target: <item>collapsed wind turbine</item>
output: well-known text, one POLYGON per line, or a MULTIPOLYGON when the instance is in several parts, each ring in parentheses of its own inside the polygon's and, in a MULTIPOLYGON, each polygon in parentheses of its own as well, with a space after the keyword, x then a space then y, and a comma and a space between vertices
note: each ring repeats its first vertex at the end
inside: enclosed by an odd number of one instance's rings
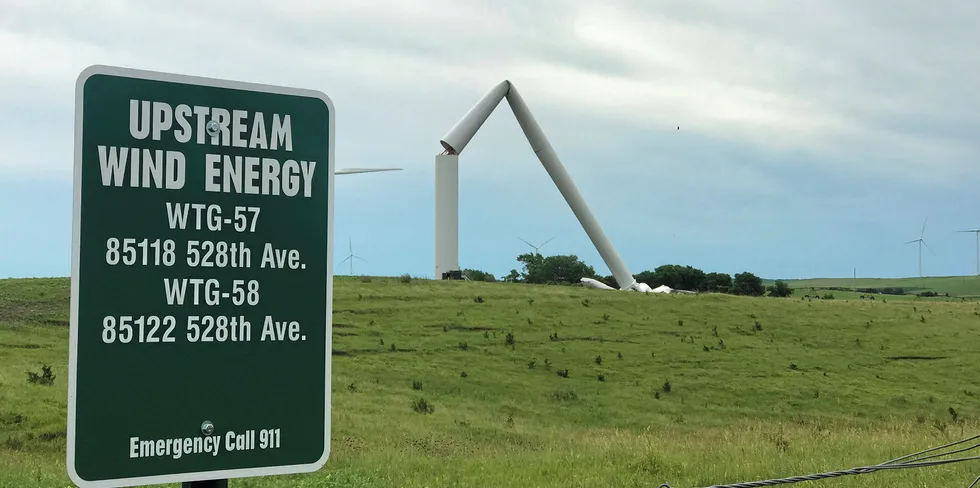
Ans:
MULTIPOLYGON (((504 80, 484 95, 481 100, 466 113, 440 142, 445 151, 435 157, 435 279, 441 279, 451 273, 459 271, 458 254, 458 159, 461 152, 505 96, 532 149, 577 218, 614 277, 621 290, 652 291, 647 284, 637 282, 605 234, 514 85, 508 80, 504 80)), ((595 287, 595 283, 582 279, 585 286, 595 287)))

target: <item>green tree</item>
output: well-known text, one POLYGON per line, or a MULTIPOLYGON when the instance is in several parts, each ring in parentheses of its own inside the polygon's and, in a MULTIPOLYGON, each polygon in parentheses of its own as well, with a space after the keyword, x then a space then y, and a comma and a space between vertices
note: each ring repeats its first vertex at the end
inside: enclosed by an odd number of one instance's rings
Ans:
POLYGON ((768 287, 768 292, 770 296, 775 297, 787 297, 791 296, 794 290, 785 282, 781 280, 776 280, 773 285, 768 287))
POLYGON ((493 274, 479 270, 473 269, 464 269, 463 274, 466 278, 472 281, 480 281, 495 282, 496 280, 493 274))
POLYGON ((516 269, 512 269, 508 274, 501 277, 501 281, 508 282, 521 282, 522 280, 521 275, 516 269))
POLYGON ((711 272, 706 275, 706 291, 722 293, 729 293, 731 290, 733 285, 732 276, 726 273, 711 272))
POLYGON ((689 266, 685 266, 672 264, 658 266, 654 271, 645 271, 640 273, 635 276, 637 281, 645 283, 654 288, 662 285, 666 285, 671 288, 695 291, 706 291, 708 283, 706 274, 702 270, 689 266))
POLYGON ((561 283, 579 283, 583 277, 600 279, 593 267, 586 264, 578 259, 577 255, 558 255, 545 257, 536 253, 526 253, 518 256, 517 260, 524 266, 521 275, 521 281, 534 284, 561 283))
POLYGON ((760 296, 765 293, 765 288, 762 282, 761 278, 747 271, 746 272, 734 274, 732 293, 737 295, 760 296))
POLYGON ((520 277, 519 281, 527 283, 538 284, 542 284, 548 282, 543 273, 543 266, 544 256, 538 253, 525 253, 518 256, 517 260, 522 266, 520 273, 520 277))

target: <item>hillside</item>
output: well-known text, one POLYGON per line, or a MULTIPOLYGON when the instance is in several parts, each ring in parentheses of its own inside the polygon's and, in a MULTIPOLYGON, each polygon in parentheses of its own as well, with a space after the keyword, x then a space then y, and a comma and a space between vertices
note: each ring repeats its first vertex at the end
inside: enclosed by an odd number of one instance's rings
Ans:
MULTIPOLYGON (((920 292, 931 291, 943 295, 947 293, 953 297, 980 298, 980 276, 945 276, 947 277, 899 278, 828 278, 819 278, 800 280, 786 279, 782 280, 797 290, 843 288, 847 289, 864 288, 903 288, 906 293, 913 295, 920 292)), ((763 282, 769 286, 776 280, 770 279, 763 282)))
MULTIPOLYGON (((976 433, 980 416, 980 361, 972 340, 980 333, 980 303, 754 298, 723 295, 653 295, 558 286, 337 277, 335 290, 332 457, 323 471, 312 475, 232 481, 233 486, 267 487, 578 486, 655 486, 666 481, 676 488, 772 478, 872 464, 976 433), (421 398, 434 409, 416 408, 421 398)), ((63 487, 69 484, 64 465, 69 283, 67 279, 0 280, 0 487, 63 487), (52 365, 54 386, 30 384, 25 371, 40 372, 43 365, 52 365)), ((976 465, 966 464, 887 472, 818 482, 820 487, 965 486, 976 477, 976 465)))

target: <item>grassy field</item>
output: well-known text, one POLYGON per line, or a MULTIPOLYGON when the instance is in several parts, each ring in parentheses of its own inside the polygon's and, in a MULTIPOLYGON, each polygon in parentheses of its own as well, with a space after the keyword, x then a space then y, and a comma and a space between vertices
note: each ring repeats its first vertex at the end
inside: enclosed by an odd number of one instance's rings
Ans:
MULTIPOLYGON (((663 482, 682 488, 788 476, 869 465, 980 432, 980 360, 975 346, 980 327, 980 302, 774 298, 715 295, 650 295, 555 286, 338 277, 336 283, 334 324, 332 454, 327 466, 317 474, 233 480, 234 487, 492 487, 657 486, 663 482), (414 407, 422 398, 434 410, 422 413, 414 407)), ((0 488, 71 486, 64 465, 69 283, 67 279, 0 280, 0 488), (53 386, 31 384, 27 371, 40 373, 43 365, 52 366, 53 386)), ((880 487, 967 486, 980 472, 980 461, 936 467, 889 471, 807 483, 827 487, 880 487)))
MULTIPOLYGON (((932 291, 943 295, 947 293, 954 297, 980 298, 980 276, 942 276, 944 277, 902 278, 889 278, 885 279, 877 278, 820 278, 800 280, 783 280, 793 288, 805 292, 812 288, 818 289, 841 288, 849 289, 860 288, 902 288, 913 297, 916 293, 932 291)), ((772 284, 773 280, 765 280, 766 285, 772 284)))

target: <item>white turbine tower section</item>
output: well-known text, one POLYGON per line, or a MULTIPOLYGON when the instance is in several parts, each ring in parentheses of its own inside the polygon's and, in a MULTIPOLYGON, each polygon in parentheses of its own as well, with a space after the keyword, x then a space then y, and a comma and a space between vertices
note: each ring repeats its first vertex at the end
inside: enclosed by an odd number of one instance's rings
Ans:
POLYGON ((444 153, 436 156, 435 227, 435 279, 441 279, 442 273, 458 270, 458 156, 505 96, 531 147, 570 207, 615 278, 621 290, 651 291, 649 286, 637 282, 600 226, 514 85, 508 79, 494 87, 458 122, 440 142, 445 149, 444 153))
POLYGON ((971 233, 976 233, 976 257, 977 275, 980 276, 980 228, 977 229, 963 230, 956 232, 971 233))
POLYGON ((436 156, 435 165, 435 280, 441 280, 444 273, 460 270, 458 258, 458 155, 441 154, 436 156))
POLYGON ((922 248, 923 244, 933 255, 935 255, 934 251, 925 243, 923 238, 926 225, 928 218, 927 216, 923 224, 922 229, 920 233, 920 238, 914 240, 908 241, 904 244, 918 243, 918 262, 919 274, 920 278, 923 277, 922 268, 922 248))

